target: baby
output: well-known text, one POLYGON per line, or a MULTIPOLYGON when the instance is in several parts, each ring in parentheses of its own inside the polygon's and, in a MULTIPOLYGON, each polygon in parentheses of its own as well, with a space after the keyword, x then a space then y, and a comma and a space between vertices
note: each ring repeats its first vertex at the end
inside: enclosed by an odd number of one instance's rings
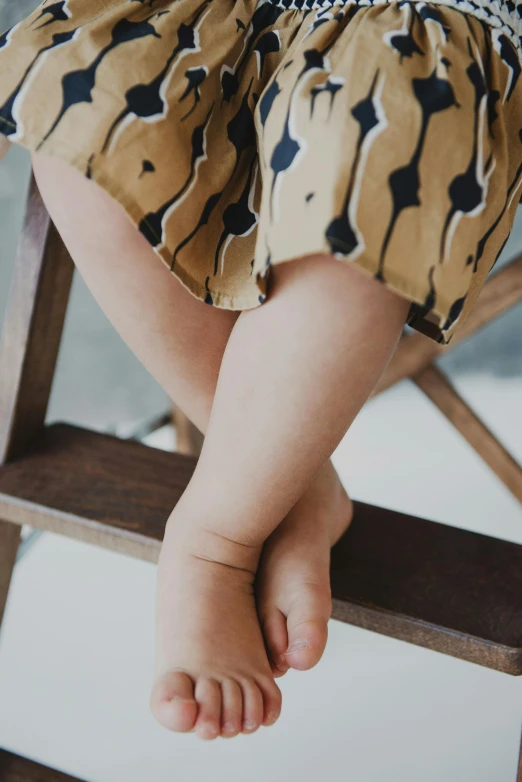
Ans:
POLYGON ((353 507, 329 459, 382 375, 406 323, 441 343, 448 343, 472 307, 511 230, 522 183, 521 51, 516 3, 411 0, 370 5, 366 0, 66 0, 44 3, 0 38, 0 149, 12 141, 31 149, 35 175, 47 208, 84 280, 122 337, 173 400, 206 436, 190 485, 168 519, 158 570, 156 672, 151 699, 153 715, 167 728, 210 739, 250 733, 279 719, 282 698, 275 680, 290 669, 313 668, 324 652, 331 609, 329 551, 350 524, 353 507))

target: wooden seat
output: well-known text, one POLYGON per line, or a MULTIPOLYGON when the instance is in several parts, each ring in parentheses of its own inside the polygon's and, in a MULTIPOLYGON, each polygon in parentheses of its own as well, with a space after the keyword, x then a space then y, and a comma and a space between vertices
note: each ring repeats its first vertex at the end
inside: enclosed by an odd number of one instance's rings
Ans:
MULTIPOLYGON (((196 463, 196 456, 168 453, 131 441, 89 431, 64 423, 45 426, 45 418, 74 267, 50 220, 32 180, 26 219, 19 248, 0 347, 0 621, 19 544, 19 525, 26 523, 153 562, 157 559, 166 519, 187 485, 196 463)), ((334 618, 514 675, 522 675, 522 546, 356 502, 354 523, 332 552, 331 576, 334 618)), ((522 472, 519 466, 431 362, 443 349, 418 334, 405 336, 376 393, 403 378, 410 376, 469 441, 522 503, 522 472)), ((465 327, 467 336, 522 298, 522 257, 490 279, 465 327)), ((0 780, 33 779, 16 773, 17 763, 28 763, 5 754, 0 756, 0 780), (16 771, 2 775, 2 761, 16 771)), ((34 779, 65 781, 70 778, 45 769, 34 779)), ((522 766, 516 781, 522 782, 522 766)))
MULTIPOLYGON (((522 546, 356 502, 354 523, 332 552, 332 586, 335 618, 515 675, 522 675, 522 546)), ((20 525, 25 523, 154 562, 157 558, 167 516, 180 497, 195 467, 195 459, 61 423, 46 427, 26 454, 0 468, 0 515, 4 520, 20 525)))
POLYGON ((80 782, 82 781, 64 773, 49 768, 34 762, 30 760, 0 749, 0 778, 1 782, 80 782))

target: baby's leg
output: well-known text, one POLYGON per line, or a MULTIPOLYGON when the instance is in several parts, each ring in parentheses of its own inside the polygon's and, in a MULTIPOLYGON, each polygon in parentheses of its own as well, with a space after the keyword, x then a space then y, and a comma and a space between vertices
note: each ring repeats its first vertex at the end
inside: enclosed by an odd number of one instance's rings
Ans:
MULTIPOLYGON (((167 392, 203 432, 207 426, 224 349, 238 314, 208 306, 187 292, 161 262, 115 201, 100 188, 67 165, 37 153, 33 158, 34 171, 44 201, 81 274, 105 313, 138 357, 167 392)), ((190 571, 180 584, 178 597, 186 610, 203 617, 205 610, 214 615, 225 606, 226 615, 220 619, 219 627, 228 644, 236 636, 237 654, 229 667, 236 679, 224 675, 218 678, 219 671, 213 668, 208 671, 217 678, 199 679, 197 695, 201 706, 197 732, 203 737, 216 737, 215 713, 209 725, 204 721, 215 703, 216 686, 224 695, 223 722, 232 725, 226 735, 234 735, 243 729, 250 732, 280 710, 280 693, 273 679, 255 609, 250 573, 241 574, 239 586, 233 578, 229 585, 216 574, 215 582, 208 589, 207 569, 201 570, 201 562, 194 560, 191 566, 183 558, 182 565, 190 571), (263 687, 265 702, 256 681, 263 687)), ((204 641, 180 625, 180 617, 173 607, 172 625, 192 661, 204 641)), ((211 632, 205 653, 211 653, 224 671, 227 661, 226 651, 217 650, 211 632)), ((189 721, 166 722, 172 727, 192 729, 196 713, 195 703, 191 701, 184 706, 189 713, 189 721)), ((208 574, 212 582, 214 574, 211 570, 208 574)), ((204 632, 204 625, 196 629, 204 632)))
MULTIPOLYGON (((223 351, 237 315, 203 305, 186 292, 165 269, 113 201, 97 187, 66 166, 36 154, 34 161, 35 171, 47 205, 80 270, 109 318, 155 377, 204 432, 207 423, 223 351)), ((162 558, 168 565, 160 572, 180 579, 167 594, 160 588, 160 609, 162 597, 166 598, 165 612, 160 611, 160 624, 179 636, 181 649, 179 656, 168 638, 159 644, 158 670, 169 670, 188 658, 187 670, 197 676, 196 703, 193 699, 192 679, 170 678, 167 694, 162 686, 156 688, 152 706, 159 719, 171 728, 191 729, 197 716, 197 733, 207 737, 216 735, 222 722, 225 735, 235 735, 241 728, 248 731, 277 717, 280 696, 271 678, 251 592, 252 578, 243 573, 238 580, 231 568, 223 578, 223 567, 211 570, 196 559, 188 573, 186 561, 167 554, 162 558), (174 695, 181 682, 189 699, 171 704, 162 695, 174 695)), ((328 573, 324 566, 331 541, 315 534, 325 526, 317 523, 319 512, 332 518, 333 496, 340 497, 339 484, 333 485, 331 472, 324 468, 272 538, 263 575, 262 608, 269 623, 266 640, 285 642, 283 625, 274 627, 273 616, 285 599, 301 595, 288 617, 296 620, 304 608, 312 619, 318 608, 300 586, 310 568, 318 582, 317 565, 321 565, 323 594, 327 591, 328 573), (305 518, 307 534, 303 535, 303 524, 295 525, 305 518)), ((276 269, 274 298, 262 307, 272 312, 281 281, 294 264, 276 269)), ((307 667, 314 662, 301 651, 296 667, 307 667)), ((301 636, 314 636, 310 621, 299 629, 301 636)), ((324 626, 329 613, 329 606, 323 605, 321 619, 324 626)), ((346 330, 347 317, 345 310, 338 330, 346 330)), ((372 283, 356 274, 356 279, 367 285, 372 283)), ((310 370, 314 367, 313 351, 310 357, 310 370)), ((241 317, 253 317, 257 311, 241 317)))
MULTIPOLYGON (((205 305, 185 290, 156 257, 143 236, 131 225, 118 204, 101 189, 67 165, 37 153, 33 158, 34 170, 47 206, 86 282, 107 316, 138 357, 174 401, 204 433, 207 427, 225 346, 238 314, 205 305)), ((316 663, 324 650, 331 607, 329 592, 329 553, 331 545, 343 533, 351 519, 351 503, 329 461, 267 544, 256 592, 264 638, 275 672, 279 674, 289 667, 310 668, 316 663), (307 647, 284 658, 285 651, 297 640, 306 641, 307 647), (303 615, 312 620, 305 635, 301 623, 303 615), (309 589, 314 581, 321 588, 309 589)))
POLYGON ((265 305, 241 314, 227 343, 202 453, 190 484, 168 521, 159 567, 157 681, 151 702, 158 720, 174 730, 190 730, 195 721, 199 735, 218 735, 221 713, 236 721, 241 712, 240 689, 243 693, 243 709, 259 720, 264 697, 266 719, 274 703, 272 691, 267 692, 266 669, 259 658, 259 626, 255 620, 252 587, 263 543, 298 500, 338 444, 375 385, 390 358, 404 323, 410 304, 364 274, 327 256, 314 256, 274 267, 274 287, 265 305), (244 681, 259 687, 245 696, 244 681))
POLYGON ((33 170, 47 208, 83 278, 106 315, 129 346, 166 392, 188 416, 201 431, 205 430, 210 413, 220 365, 225 346, 239 313, 210 307, 197 299, 179 283, 155 254, 146 240, 130 222, 119 205, 103 190, 67 164, 38 153, 33 155, 33 170))
POLYGON ((274 284, 268 301, 259 308, 242 312, 232 331, 223 358, 206 437, 198 465, 180 506, 185 516, 194 506, 212 515, 212 531, 247 547, 259 547, 300 497, 311 480, 332 453, 375 386, 391 356, 400 335, 410 303, 364 273, 325 255, 316 255, 274 267, 274 284))

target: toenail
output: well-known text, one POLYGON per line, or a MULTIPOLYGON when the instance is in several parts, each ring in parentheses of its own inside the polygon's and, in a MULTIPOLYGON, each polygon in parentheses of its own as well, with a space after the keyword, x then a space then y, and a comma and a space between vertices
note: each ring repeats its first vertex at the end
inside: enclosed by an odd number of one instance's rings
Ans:
POLYGON ((217 734, 220 730, 214 725, 207 724, 205 727, 206 732, 213 735, 217 734))
POLYGON ((224 724, 223 729, 226 732, 234 732, 236 731, 236 727, 234 723, 232 723, 228 722, 224 724))
POLYGON ((292 654, 303 650, 308 649, 308 642, 304 639, 299 639, 294 641, 288 649, 286 655, 292 654))
POLYGON ((253 721, 249 720, 244 723, 244 729, 247 730, 254 730, 256 727, 256 723, 253 721))
POLYGON ((273 723, 278 719, 279 713, 280 712, 269 712, 268 716, 267 714, 267 719, 269 723, 273 723))

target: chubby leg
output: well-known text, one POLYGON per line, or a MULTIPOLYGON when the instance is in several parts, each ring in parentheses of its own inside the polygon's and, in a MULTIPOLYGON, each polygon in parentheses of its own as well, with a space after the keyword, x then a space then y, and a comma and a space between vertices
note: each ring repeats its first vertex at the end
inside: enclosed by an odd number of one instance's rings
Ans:
MULTIPOLYGON (((243 719, 255 725, 264 709, 265 724, 276 719, 278 706, 273 688, 268 686, 266 665, 259 654, 260 632, 256 619, 253 587, 263 544, 288 514, 325 464, 373 389, 391 357, 407 315, 409 303, 363 273, 328 256, 312 256, 276 266, 272 294, 262 307, 242 313, 235 325, 224 354, 206 436, 199 462, 188 488, 169 519, 160 559, 157 625, 157 680, 152 697, 152 709, 161 723, 175 730, 190 730, 194 723, 199 734, 211 738, 219 733, 219 685, 227 681, 243 690, 243 719), (213 708, 197 710, 202 688, 214 688, 213 708)), ((295 617, 296 642, 315 638, 317 627, 305 607, 300 618, 295 617)), ((226 718, 231 734, 239 729, 240 707, 226 718)), ((322 540, 322 551, 331 542, 322 540)))
MULTIPOLYGON (((53 218, 91 290, 120 333, 149 370, 202 431, 206 430, 223 352, 238 314, 210 308, 195 299, 168 273, 120 209, 102 190, 67 166, 35 154, 33 162, 40 189, 53 218)), ((291 512, 267 542, 258 585, 258 604, 264 623, 265 639, 273 659, 286 650, 287 640, 308 638, 311 648, 288 654, 287 663, 299 668, 311 667, 321 654, 326 638, 326 621, 329 615, 327 564, 330 544, 343 532, 351 513, 349 501, 329 464, 322 468, 291 512), (304 613, 309 622, 297 621, 304 613), (312 581, 320 587, 310 591, 312 581), (286 633, 285 616, 290 630, 286 633)), ((176 704, 187 713, 176 716, 155 690, 153 708, 160 720, 169 726, 190 730, 198 713, 197 731, 208 738, 217 735, 214 724, 219 706, 224 735, 233 735, 241 729, 247 732, 273 720, 279 709, 279 694, 267 672, 267 662, 256 621, 254 624, 252 653, 244 654, 253 660, 238 684, 238 666, 232 661, 236 679, 229 675, 218 682, 210 675, 200 681, 194 697, 192 677, 186 683, 190 700, 176 704), (263 691, 264 703, 258 694, 263 691)), ((244 635, 245 616, 254 616, 249 593, 245 612, 228 610, 218 619, 222 636, 244 635)), ((182 585, 181 595, 186 594, 187 583, 182 585)), ((215 640, 209 631, 209 644, 215 640)), ((181 627, 180 638, 187 635, 181 627)), ((172 657, 164 665, 172 665, 172 657)))
POLYGON ((155 254, 145 239, 130 222, 119 205, 102 189, 65 163, 37 153, 33 155, 33 168, 38 185, 47 208, 83 278, 106 315, 135 354, 167 393, 202 432, 206 429, 223 353, 232 328, 239 314, 210 307, 197 299, 178 282, 155 254))
MULTIPOLYGON (((137 356, 171 397, 204 433, 208 422, 224 348, 239 314, 210 307, 188 293, 161 263, 145 240, 132 225, 120 207, 100 188, 67 165, 36 153, 32 158, 35 176, 49 212, 83 277, 107 316, 137 356)), ((263 680, 268 702, 270 696, 272 714, 279 709, 279 691, 274 682, 252 600, 251 586, 249 583, 246 610, 227 611, 220 625, 223 633, 229 637, 235 634, 241 642, 246 614, 254 626, 252 649, 243 656, 253 658, 240 684, 231 678, 200 680, 197 690, 198 707, 202 716, 222 714, 223 724, 233 724, 229 734, 256 729, 265 718, 263 701, 250 673, 263 671, 263 680)), ((181 587, 181 597, 206 585, 207 570, 201 572, 201 563, 195 560, 187 581, 181 587)), ((200 718, 198 730, 201 735, 212 737, 214 731, 206 732, 204 721, 200 718)), ((231 666, 237 676, 238 665, 231 666)), ((193 718, 187 729, 193 729, 193 718)), ((193 703, 187 707, 192 714, 193 703)))
POLYGON ((232 331, 222 361, 212 411, 200 460, 182 501, 183 513, 206 502, 212 505, 212 531, 246 546, 260 546, 298 500, 314 476, 327 461, 370 394, 391 357, 406 318, 409 302, 387 289, 384 285, 328 255, 311 256, 276 266, 270 299, 261 307, 242 313, 232 331))
POLYGON ((320 660, 326 646, 329 620, 332 612, 330 580, 330 549, 345 532, 353 517, 353 505, 329 459, 320 470, 305 492, 265 543, 256 580, 257 610, 273 673, 276 677, 284 674, 290 668, 307 671, 320 660))
MULTIPOLYGON (((204 433, 207 427, 224 350, 238 314, 208 307, 187 292, 162 264, 116 203, 101 189, 64 163, 35 153, 33 160, 35 174, 48 209, 84 278, 108 317, 137 356, 177 404, 204 433)), ((256 590, 265 639, 274 674, 278 675, 289 667, 308 668, 317 662, 325 647, 327 622, 330 612, 327 538, 333 542, 342 534, 351 519, 351 503, 329 461, 267 543, 256 590), (284 654, 294 641, 292 627, 286 627, 304 612, 314 619, 316 629, 306 648, 283 659, 284 654), (312 593, 309 586, 313 581, 322 585, 312 593), (291 596, 301 595, 301 601, 289 600, 291 596)))

